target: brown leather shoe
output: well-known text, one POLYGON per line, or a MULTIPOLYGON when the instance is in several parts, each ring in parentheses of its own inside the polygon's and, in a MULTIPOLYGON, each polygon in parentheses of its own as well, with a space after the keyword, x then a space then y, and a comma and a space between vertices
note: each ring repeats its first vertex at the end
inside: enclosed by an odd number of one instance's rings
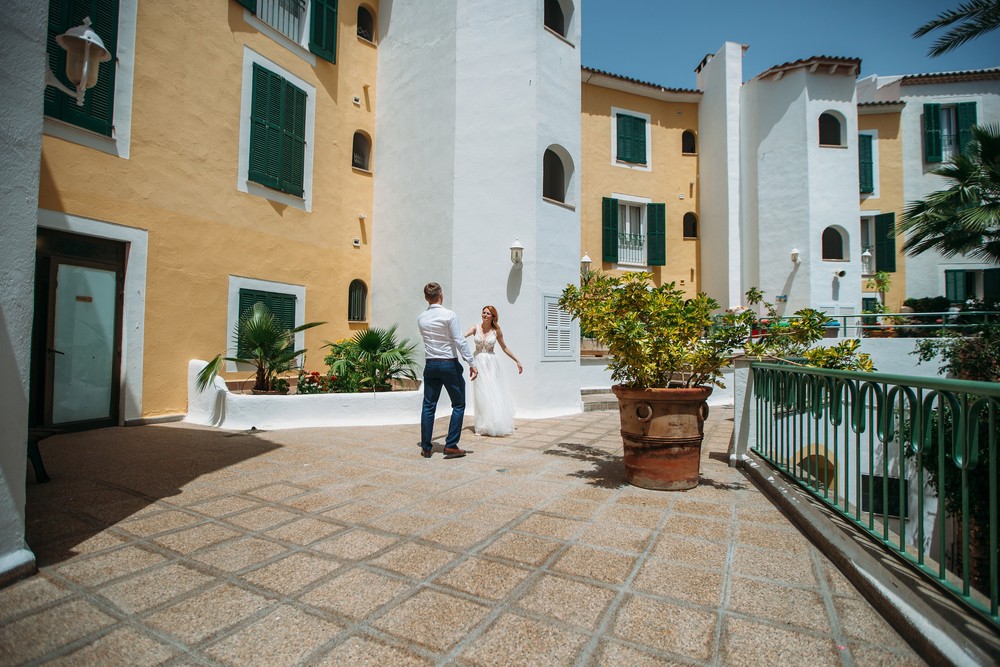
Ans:
POLYGON ((466 451, 461 449, 457 447, 447 447, 443 449, 443 455, 445 459, 464 457, 466 455, 466 451))

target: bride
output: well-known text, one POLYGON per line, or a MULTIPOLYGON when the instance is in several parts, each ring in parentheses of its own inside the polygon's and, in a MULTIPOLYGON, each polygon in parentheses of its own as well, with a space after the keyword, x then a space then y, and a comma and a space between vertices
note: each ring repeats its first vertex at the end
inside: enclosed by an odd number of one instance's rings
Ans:
POLYGON ((514 408, 512 399, 504 385, 504 381, 494 349, 496 343, 516 363, 519 374, 523 373, 523 366, 505 344, 502 332, 498 324, 498 313, 494 306, 488 305, 482 309, 482 323, 472 327, 466 332, 465 336, 474 336, 475 349, 474 353, 478 376, 473 383, 475 418, 475 431, 476 435, 499 436, 511 435, 514 431, 514 408))

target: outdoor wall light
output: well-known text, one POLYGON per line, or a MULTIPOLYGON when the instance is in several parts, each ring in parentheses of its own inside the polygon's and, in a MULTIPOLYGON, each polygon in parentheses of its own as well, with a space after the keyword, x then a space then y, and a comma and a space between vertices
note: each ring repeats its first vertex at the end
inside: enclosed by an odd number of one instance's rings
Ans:
POLYGON ((515 240, 510 247, 510 254, 513 265, 517 268, 522 268, 523 251, 525 247, 520 243, 518 238, 515 238, 515 240))
POLYGON ((581 273, 586 274, 590 272, 592 261, 586 251, 580 261, 581 273))
POLYGON ((790 259, 793 264, 800 264, 799 255, 799 251, 797 248, 793 248, 790 252, 790 259))
POLYGON ((57 44, 66 51, 66 77, 77 89, 73 90, 66 86, 47 68, 45 72, 45 85, 54 87, 75 99, 77 106, 84 106, 85 91, 97 84, 100 63, 111 60, 111 55, 101 39, 90 27, 91 21, 87 16, 81 25, 70 29, 56 37, 57 44))
POLYGON ((862 270, 864 274, 868 274, 872 273, 871 268, 872 254, 869 249, 866 248, 861 256, 862 262, 862 270))

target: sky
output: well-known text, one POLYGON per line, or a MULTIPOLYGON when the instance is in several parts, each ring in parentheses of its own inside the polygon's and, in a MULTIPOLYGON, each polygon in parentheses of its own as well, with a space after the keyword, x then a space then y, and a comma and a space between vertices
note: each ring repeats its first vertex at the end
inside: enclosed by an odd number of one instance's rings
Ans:
POLYGON ((958 6, 962 0, 615 0, 582 0, 582 65, 672 88, 694 89, 696 85, 694 69, 706 54, 717 52, 726 40, 749 46, 744 56, 743 76, 746 81, 775 65, 819 55, 862 58, 860 77, 876 74, 883 76, 1000 67, 1000 29, 972 41, 949 54, 935 58, 925 55, 941 30, 916 40, 911 37, 914 30, 944 11, 958 6))

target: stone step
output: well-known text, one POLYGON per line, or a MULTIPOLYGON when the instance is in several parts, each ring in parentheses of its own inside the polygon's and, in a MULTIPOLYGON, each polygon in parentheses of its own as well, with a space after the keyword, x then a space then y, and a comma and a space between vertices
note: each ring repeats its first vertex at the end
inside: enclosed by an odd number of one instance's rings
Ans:
POLYGON ((618 402, 617 397, 609 392, 603 393, 589 393, 588 390, 582 390, 581 395, 583 403, 583 410, 586 412, 593 411, 618 410, 618 402))

